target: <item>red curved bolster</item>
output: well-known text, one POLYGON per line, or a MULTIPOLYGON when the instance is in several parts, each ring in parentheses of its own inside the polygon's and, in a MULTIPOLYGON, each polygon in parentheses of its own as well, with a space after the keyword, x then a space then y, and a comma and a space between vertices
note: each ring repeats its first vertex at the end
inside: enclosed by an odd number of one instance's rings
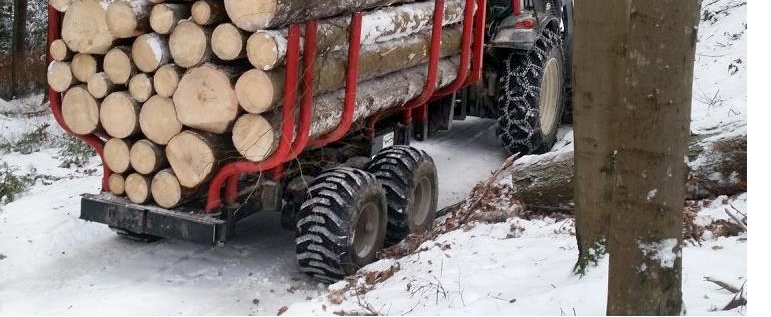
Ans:
MULTIPOLYGON (((52 113, 58 125, 67 133, 81 140, 93 148, 103 162, 104 162, 104 156, 103 152, 104 142, 95 135, 78 135, 72 132, 63 119, 61 109, 61 94, 49 87, 48 92, 49 100, 52 113)), ((48 28, 47 45, 49 48, 52 43, 59 38, 61 29, 61 13, 49 5, 48 8, 48 28)), ((109 191, 109 179, 111 172, 106 164, 103 163, 102 191, 109 191)), ((49 63, 53 61, 49 50, 47 58, 49 63)))

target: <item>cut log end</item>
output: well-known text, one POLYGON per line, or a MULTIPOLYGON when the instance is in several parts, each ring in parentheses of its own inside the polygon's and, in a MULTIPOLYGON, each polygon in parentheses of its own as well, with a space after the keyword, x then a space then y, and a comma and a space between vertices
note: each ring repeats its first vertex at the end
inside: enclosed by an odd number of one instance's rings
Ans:
POLYGON ((133 76, 138 72, 131 58, 131 53, 130 48, 123 46, 111 49, 107 52, 104 58, 103 67, 109 78, 113 83, 121 85, 126 84, 130 79, 133 76))
POLYGON ((130 152, 131 142, 122 139, 114 138, 106 141, 104 148, 104 162, 111 171, 119 174, 124 173, 130 169, 130 152))
POLYGON ((111 33, 118 38, 125 38, 134 37, 147 31, 144 27, 147 22, 147 10, 149 10, 149 3, 134 3, 127 1, 112 1, 106 9, 106 22, 111 33))
POLYGON ((205 182, 211 177, 221 155, 216 149, 222 146, 221 141, 208 134, 188 130, 182 132, 170 140, 166 148, 166 156, 174 172, 182 186, 188 188, 194 188, 205 182))
POLYGON ((169 51, 168 38, 156 33, 147 33, 149 34, 144 34, 135 39, 131 54, 134 62, 139 70, 148 73, 152 73, 161 65, 169 63, 171 59, 171 55, 169 51))
POLYGON ((73 54, 69 49, 64 41, 60 39, 56 39, 58 40, 53 41, 49 47, 50 57, 56 61, 64 61, 68 60, 72 58, 73 54))
POLYGON ((49 0, 49 4, 55 9, 60 12, 66 12, 69 7, 72 3, 74 1, 70 0, 49 0))
POLYGON ((154 93, 153 82, 153 78, 149 75, 145 73, 141 73, 134 76, 129 82, 128 86, 130 94, 136 101, 140 102, 144 102, 148 100, 154 93))
POLYGON ((163 145, 167 144, 173 137, 181 132, 183 125, 178 121, 173 101, 169 98, 156 95, 150 98, 142 107, 139 118, 141 130, 147 138, 156 143, 163 145))
POLYGON ((165 153, 163 148, 149 140, 140 140, 133 144, 130 150, 130 162, 133 169, 139 173, 144 175, 148 175, 162 168, 166 163, 165 153))
POLYGON ((283 62, 283 56, 285 56, 286 45, 284 37, 275 35, 273 31, 258 31, 250 36, 247 42, 246 48, 248 60, 255 68, 267 71, 275 68, 283 62))
POLYGON ((75 83, 75 80, 71 70, 70 64, 66 62, 54 61, 48 66, 47 72, 47 79, 48 83, 53 90, 59 92, 64 92, 75 83))
POLYGON ((129 175, 126 179, 125 184, 125 188, 126 194, 130 201, 136 204, 143 204, 149 202, 151 199, 151 181, 150 177, 143 175, 134 173, 129 175))
POLYGON ((200 64, 208 60, 211 54, 211 48, 210 44, 211 30, 198 25, 190 21, 181 21, 174 29, 169 39, 170 53, 175 63, 180 66, 189 68, 200 64))
POLYGON ((187 126, 214 133, 222 133, 226 132, 238 114, 238 101, 232 83, 237 71, 220 67, 212 64, 206 64, 188 71, 183 77, 173 97, 179 121, 187 126))
POLYGON ((234 25, 229 23, 224 23, 215 28, 212 34, 212 49, 215 54, 218 57, 223 60, 234 60, 243 57, 245 54, 245 34, 234 25))
POLYGON ((110 192, 115 195, 118 196, 122 196, 125 192, 125 179, 122 174, 112 173, 109 178, 109 182, 110 192))
POLYGON ((62 24, 62 38, 70 49, 76 52, 92 54, 105 54, 110 48, 116 38, 110 31, 107 24, 105 11, 102 7, 100 1, 73 1, 71 5, 67 8, 62 24))
POLYGON ((66 92, 62 101, 62 115, 65 123, 73 133, 80 135, 85 135, 93 133, 100 127, 99 114, 99 105, 95 98, 88 92, 85 84, 71 88, 66 92))
POLYGON ((138 117, 140 109, 140 105, 131 97, 129 93, 123 91, 111 93, 103 100, 100 111, 100 120, 105 131, 111 136, 115 138, 125 138, 135 134, 139 131, 138 117))
POLYGON ((85 54, 79 53, 74 56, 72 60, 71 66, 72 72, 74 76, 78 81, 83 82, 87 82, 93 74, 97 73, 99 66, 97 60, 93 55, 89 54, 85 54))
POLYGON ((232 138, 233 143, 239 153, 249 160, 257 162, 262 161, 272 154, 275 149, 278 136, 270 122, 264 116, 256 114, 243 114, 236 122, 233 129, 232 138))
POLYGON ((101 72, 92 75, 89 79, 87 84, 88 90, 95 98, 99 99, 103 98, 115 90, 116 86, 110 80, 108 76, 105 72, 101 72))
POLYGON ((193 191, 182 187, 178 179, 172 169, 165 169, 158 172, 153 178, 151 186, 151 190, 153 198, 160 207, 171 209, 177 207, 190 197, 193 191))
POLYGON ((150 14, 150 24, 152 29, 159 34, 170 34, 179 21, 190 16, 190 6, 186 4, 165 4, 159 4, 154 6, 150 14))
POLYGON ((226 16, 224 6, 221 1, 209 0, 199 0, 194 3, 191 8, 192 20, 199 25, 211 25, 222 21, 226 16))
POLYGON ((256 69, 251 69, 243 74, 238 80, 235 86, 236 95, 239 103, 244 110, 250 113, 258 114, 272 110, 278 100, 275 100, 275 96, 279 96, 283 95, 283 87, 282 83, 284 79, 284 71, 267 72, 256 69))
POLYGON ((155 73, 153 79, 154 88, 157 94, 163 97, 172 97, 177 88, 182 76, 184 73, 184 69, 174 64, 167 64, 160 67, 155 73))
POLYGON ((242 29, 252 32, 268 27, 275 17, 278 10, 279 5, 277 0, 224 0, 225 6, 228 15, 235 25, 242 29))

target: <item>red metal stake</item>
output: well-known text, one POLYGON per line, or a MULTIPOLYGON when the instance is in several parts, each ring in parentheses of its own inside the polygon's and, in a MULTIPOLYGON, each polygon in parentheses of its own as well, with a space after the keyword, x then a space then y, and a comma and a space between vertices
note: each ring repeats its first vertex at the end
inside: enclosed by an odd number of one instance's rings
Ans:
POLYGON ((479 12, 477 13, 475 30, 473 52, 474 50, 474 57, 472 61, 472 68, 470 77, 468 79, 467 85, 476 84, 482 79, 482 71, 484 48, 485 35, 486 17, 487 0, 477 0, 478 8, 479 12))
POLYGON ((475 21, 474 16, 475 3, 472 1, 467 1, 464 11, 464 17, 462 38, 461 47, 461 55, 458 74, 453 82, 445 88, 435 93, 433 99, 437 99, 454 93, 465 86, 469 71, 469 65, 471 54, 471 49, 473 29, 475 21))

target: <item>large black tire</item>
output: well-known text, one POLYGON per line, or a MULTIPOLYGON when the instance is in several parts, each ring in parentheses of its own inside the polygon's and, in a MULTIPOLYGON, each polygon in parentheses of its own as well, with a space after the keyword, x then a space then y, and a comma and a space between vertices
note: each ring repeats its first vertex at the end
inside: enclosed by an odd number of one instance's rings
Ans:
POLYGON ((561 123, 565 100, 565 57, 560 35, 546 28, 532 51, 524 52, 513 51, 504 62, 504 69, 498 84, 498 106, 500 110, 496 132, 504 147, 512 154, 518 153, 522 155, 547 152, 556 141, 557 132, 561 123))
POLYGON ((308 190, 308 195, 298 214, 296 244, 298 262, 302 271, 318 279, 330 282, 337 281, 375 260, 377 252, 383 247, 386 229, 386 199, 381 185, 373 175, 362 170, 346 167, 338 167, 324 172, 314 180, 308 190))
POLYGON ((381 183, 385 191, 388 205, 388 222, 386 238, 386 245, 394 244, 405 238, 408 234, 424 231, 431 228, 436 217, 438 197, 438 181, 436 167, 432 159, 426 152, 407 146, 398 145, 382 150, 369 164, 366 169, 376 176, 381 183))

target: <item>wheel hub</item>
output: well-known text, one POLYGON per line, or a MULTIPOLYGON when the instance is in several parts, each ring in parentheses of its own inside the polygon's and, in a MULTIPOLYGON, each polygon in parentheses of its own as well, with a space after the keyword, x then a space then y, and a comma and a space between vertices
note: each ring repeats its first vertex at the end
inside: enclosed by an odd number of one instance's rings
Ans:
POLYGON ((411 209, 412 213, 410 219, 410 227, 415 228, 424 224, 429 216, 431 205, 431 197, 432 189, 431 180, 427 177, 422 177, 418 182, 413 193, 411 209))
POLYGON ((376 247, 378 228, 378 223, 380 219, 378 210, 378 206, 374 203, 369 203, 363 206, 353 233, 353 246, 357 257, 362 258, 367 257, 376 247))
POLYGON ((539 120, 542 134, 546 135, 550 133, 554 127, 558 111, 558 104, 561 90, 560 69, 558 62, 555 58, 550 58, 545 66, 542 80, 539 101, 539 120))

